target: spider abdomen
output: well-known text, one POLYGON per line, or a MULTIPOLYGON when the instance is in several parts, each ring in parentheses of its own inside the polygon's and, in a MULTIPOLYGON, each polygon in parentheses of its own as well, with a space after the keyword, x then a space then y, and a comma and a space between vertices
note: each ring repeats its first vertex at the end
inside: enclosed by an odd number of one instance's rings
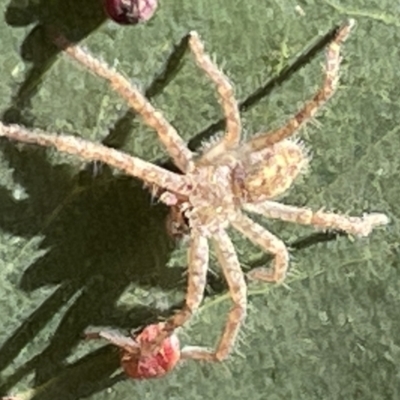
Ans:
POLYGON ((308 157, 303 145, 301 143, 288 140, 285 140, 263 150, 254 156, 246 170, 243 184, 246 195, 246 200, 250 202, 257 202, 278 197, 289 189, 298 175, 304 170, 308 163, 308 157))

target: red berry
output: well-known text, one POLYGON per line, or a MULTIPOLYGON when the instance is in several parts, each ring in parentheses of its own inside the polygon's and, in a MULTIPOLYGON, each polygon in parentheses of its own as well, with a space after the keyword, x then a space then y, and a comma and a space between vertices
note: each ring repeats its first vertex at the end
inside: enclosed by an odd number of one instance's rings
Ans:
POLYGON ((104 5, 106 12, 111 19, 120 24, 135 24, 149 20, 152 17, 156 10, 158 5, 158 0, 104 0, 104 5))
MULTIPOLYGON (((149 356, 138 356, 137 354, 133 354, 125 350, 122 350, 121 355, 121 365, 127 375, 135 379, 144 379, 157 378, 165 375, 175 367, 180 358, 180 345, 179 340, 175 333, 171 335, 171 336, 164 340, 158 352, 149 356)), ((135 341, 139 347, 144 344, 153 341, 157 335, 162 329, 164 324, 163 323, 148 325, 135 339, 135 341)))

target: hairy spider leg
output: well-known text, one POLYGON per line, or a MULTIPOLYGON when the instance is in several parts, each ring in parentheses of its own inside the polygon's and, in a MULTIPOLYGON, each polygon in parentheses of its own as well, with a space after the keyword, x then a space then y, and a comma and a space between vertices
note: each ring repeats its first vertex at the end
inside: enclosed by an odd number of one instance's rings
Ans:
POLYGON ((85 332, 85 339, 100 339, 100 338, 104 339, 127 352, 139 355, 140 351, 138 343, 134 341, 133 337, 128 337, 123 335, 119 332, 112 330, 104 330, 97 332, 85 332))
POLYGON ((190 242, 188 254, 188 268, 187 272, 188 276, 188 282, 185 302, 185 306, 171 317, 165 321, 163 329, 152 342, 142 347, 142 355, 150 354, 157 350, 166 338, 172 335, 177 328, 185 324, 199 307, 203 299, 206 282, 206 278, 209 261, 209 247, 207 238, 200 233, 197 229, 193 228, 190 232, 190 242))
POLYGON ((351 30, 355 23, 352 18, 342 25, 335 37, 328 46, 326 52, 325 77, 323 85, 315 94, 312 99, 306 102, 300 111, 290 118, 284 126, 269 132, 260 134, 251 139, 246 144, 247 152, 258 151, 281 141, 297 133, 302 126, 311 119, 322 106, 331 98, 338 86, 340 62, 341 62, 340 49, 342 45, 349 35, 351 30))
POLYGON ((385 214, 377 213, 366 214, 362 217, 355 217, 320 211, 313 211, 308 208, 298 207, 287 205, 272 201, 263 201, 265 202, 254 204, 246 204, 244 207, 247 211, 263 215, 268 218, 281 220, 304 225, 311 225, 317 228, 324 230, 330 229, 343 231, 349 234, 362 237, 368 236, 372 231, 376 227, 388 224, 389 220, 385 214))
MULTIPOLYGON (((232 300, 234 304, 229 313, 225 327, 215 350, 196 346, 185 346, 181 353, 182 358, 209 361, 221 361, 227 358, 233 349, 238 333, 246 315, 247 303, 247 287, 234 246, 226 231, 221 230, 211 238, 215 248, 218 260, 227 281, 232 300)), ((152 343, 142 346, 141 354, 152 354, 161 344, 168 337, 178 328, 187 322, 199 307, 203 298, 206 281, 206 275, 208 267, 208 245, 207 238, 192 228, 191 233, 191 242, 188 260, 188 286, 185 306, 173 316, 165 321, 164 328, 152 343)))
POLYGON ((77 45, 70 44, 64 37, 58 36, 53 40, 66 54, 84 66, 90 71, 96 75, 103 78, 109 82, 112 89, 125 99, 133 110, 140 114, 145 124, 154 129, 158 134, 160 140, 168 152, 175 164, 182 172, 186 172, 193 168, 192 158, 193 154, 188 148, 186 144, 174 128, 164 117, 161 112, 155 109, 142 93, 129 82, 123 75, 112 69, 105 63, 98 60, 86 51, 77 45))
POLYGON ((241 136, 241 122, 238 104, 234 96, 234 89, 228 78, 217 66, 205 52, 203 43, 196 32, 191 31, 189 41, 189 46, 195 58, 197 65, 206 73, 216 86, 220 101, 226 120, 226 126, 225 133, 222 139, 209 147, 205 153, 200 158, 199 163, 206 163, 210 162, 216 157, 228 150, 236 148, 240 142, 241 136))
MULTIPOLYGON (((285 279, 288 268, 289 260, 289 253, 283 241, 255 222, 250 218, 241 213, 232 223, 233 227, 240 232, 252 242, 260 247, 265 251, 273 255, 274 257, 272 268, 264 268, 262 271, 262 280, 270 282, 275 282, 280 283, 285 279)), ((261 280, 261 269, 260 271, 260 278, 261 280)), ((252 277, 250 273, 249 277, 252 277)))
MULTIPOLYGON (((356 217, 341 215, 319 211, 315 212, 307 208, 302 208, 286 205, 271 201, 265 201, 261 203, 253 204, 248 203, 243 207, 250 212, 260 214, 268 218, 277 219, 289 222, 307 225, 311 225, 317 228, 326 230, 331 229, 343 231, 349 234, 365 237, 369 235, 375 227, 385 225, 389 223, 389 219, 386 215, 379 213, 364 214, 364 217, 356 217)), ((277 272, 280 271, 275 267, 275 277, 273 271, 264 267, 260 267, 252 270, 247 274, 248 278, 270 282, 273 281, 276 276, 281 279, 285 277, 277 272)), ((286 272, 287 266, 285 270, 281 268, 281 272, 286 272)))
POLYGON ((184 196, 188 194, 187 189, 187 184, 185 176, 173 173, 155 165, 106 146, 81 139, 77 137, 66 135, 49 134, 37 129, 30 131, 23 127, 18 125, 5 125, 0 122, 0 135, 18 141, 48 147, 55 147, 58 151, 77 156, 85 160, 92 161, 100 161, 124 172, 129 175, 140 179, 145 182, 153 184, 184 196))

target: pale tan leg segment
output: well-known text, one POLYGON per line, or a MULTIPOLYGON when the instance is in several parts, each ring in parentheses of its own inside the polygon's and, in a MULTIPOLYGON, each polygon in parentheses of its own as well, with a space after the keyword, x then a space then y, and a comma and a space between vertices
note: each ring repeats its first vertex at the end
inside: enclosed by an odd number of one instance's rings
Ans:
POLYGON ((288 251, 284 243, 278 238, 272 234, 263 227, 256 223, 248 217, 241 213, 232 223, 233 227, 249 239, 255 244, 261 247, 265 251, 274 255, 273 265, 271 269, 263 268, 257 268, 252 270, 247 276, 251 279, 258 279, 269 282, 282 282, 285 278, 288 269, 289 255, 288 251))
POLYGON ((77 156, 87 161, 100 161, 122 171, 131 176, 138 178, 147 183, 151 183, 168 190, 185 195, 184 190, 186 182, 184 176, 178 175, 150 163, 100 144, 86 141, 77 137, 65 135, 49 134, 39 130, 30 130, 18 125, 5 125, 0 122, 0 136, 26 143, 35 144, 42 146, 56 148, 58 151, 77 156))
POLYGON ((176 165, 181 171, 186 172, 192 168, 192 161, 193 155, 175 129, 163 116, 161 112, 155 109, 149 101, 126 78, 119 73, 111 69, 107 64, 96 59, 90 54, 78 46, 70 43, 63 37, 58 37, 53 41, 72 58, 82 64, 94 74, 107 80, 111 86, 121 97, 125 99, 133 110, 140 114, 146 124, 157 131, 160 140, 163 144, 176 165))
POLYGON ((339 69, 341 60, 340 53, 341 46, 348 36, 354 24, 354 20, 348 20, 338 32, 334 40, 328 46, 326 52, 325 79, 322 88, 320 88, 310 101, 306 102, 301 110, 296 114, 282 127, 276 130, 258 135, 246 143, 246 145, 249 151, 258 151, 281 141, 297 133, 301 127, 313 117, 316 113, 332 96, 337 88, 339 76, 339 69))
POLYGON ((244 208, 248 211, 263 215, 268 218, 277 219, 304 225, 310 225, 324 230, 329 229, 340 230, 356 236, 368 236, 375 227, 388 224, 390 219, 385 215, 380 213, 363 214, 363 217, 354 217, 341 215, 319 211, 315 212, 307 208, 301 208, 270 201, 265 201, 258 204, 246 204, 244 208))
POLYGON ((239 144, 241 132, 241 123, 238 104, 234 96, 233 86, 228 79, 211 60, 209 56, 204 51, 204 46, 196 32, 190 32, 189 45, 199 67, 205 71, 205 72, 216 85, 226 120, 226 127, 225 134, 221 141, 214 146, 210 148, 201 160, 205 159, 211 161, 214 157, 219 155, 226 150, 234 148, 239 144))
POLYGON ((232 242, 226 232, 222 230, 212 238, 215 247, 218 260, 228 284, 231 297, 234 304, 229 313, 227 321, 222 335, 214 352, 213 350, 195 346, 188 346, 182 349, 182 358, 210 361, 221 361, 227 358, 234 346, 242 323, 246 316, 247 302, 247 286, 232 242))
POLYGON ((195 229, 191 229, 190 233, 191 237, 190 248, 188 252, 188 284, 186 298, 186 303, 183 309, 179 311, 165 322, 164 328, 147 349, 144 345, 141 350, 142 355, 154 352, 162 343, 167 337, 171 336, 175 329, 185 324, 199 307, 203 299, 206 282, 209 258, 209 248, 207 238, 203 236, 195 229))
POLYGON ((116 331, 106 330, 98 332, 89 332, 85 334, 86 339, 97 339, 102 338, 106 340, 116 346, 132 354, 139 354, 140 350, 139 346, 132 338, 124 336, 120 333, 116 331))

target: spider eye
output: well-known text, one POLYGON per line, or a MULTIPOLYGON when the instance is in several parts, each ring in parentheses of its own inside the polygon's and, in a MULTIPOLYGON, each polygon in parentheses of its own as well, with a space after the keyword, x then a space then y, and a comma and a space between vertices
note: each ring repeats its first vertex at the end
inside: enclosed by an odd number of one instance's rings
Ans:
POLYGON ((156 10, 158 5, 158 0, 104 0, 104 7, 107 14, 111 19, 120 24, 126 25, 131 24, 135 24, 149 20, 152 17, 156 10))

